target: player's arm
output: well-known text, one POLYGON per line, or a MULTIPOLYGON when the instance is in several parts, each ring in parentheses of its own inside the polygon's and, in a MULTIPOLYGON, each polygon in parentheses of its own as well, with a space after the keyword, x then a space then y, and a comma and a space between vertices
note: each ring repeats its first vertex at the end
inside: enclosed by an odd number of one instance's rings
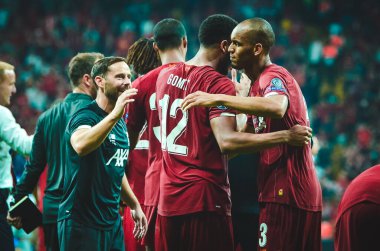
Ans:
POLYGON ((43 114, 39 119, 36 128, 35 134, 32 145, 32 149, 30 157, 25 166, 25 169, 22 175, 15 188, 14 197, 16 202, 21 199, 25 196, 33 192, 33 190, 37 184, 41 174, 45 168, 47 162, 46 155, 46 148, 44 138, 44 124, 45 122, 43 114))
POLYGON ((230 154, 239 153, 251 153, 263 150, 283 143, 287 143, 296 146, 303 146, 309 143, 312 131, 309 127, 297 125, 289 129, 270 133, 258 134, 244 133, 235 131, 235 117, 220 116, 212 119, 210 121, 212 129, 219 146, 222 153, 230 154))
POLYGON ((122 179, 121 197, 124 202, 130 207, 132 217, 135 222, 135 226, 133 232, 135 238, 140 239, 145 235, 147 227, 147 220, 142 210, 137 198, 133 192, 131 188, 127 179, 125 173, 122 179))
POLYGON ((70 142, 73 148, 79 156, 84 156, 98 148, 103 142, 113 127, 123 115, 125 107, 127 104, 135 100, 130 98, 136 94, 138 89, 128 89, 121 94, 118 99, 113 110, 101 121, 93 127, 88 126, 84 127, 80 127, 74 131, 70 138, 70 142))
POLYGON ((256 116, 260 116, 274 118, 282 118, 287 110, 288 104, 288 100, 287 96, 283 95, 274 95, 267 97, 241 97, 233 96, 222 94, 211 94, 199 91, 198 91, 186 96, 180 107, 184 110, 187 110, 194 106, 213 107, 221 105, 249 114, 255 114, 256 116))

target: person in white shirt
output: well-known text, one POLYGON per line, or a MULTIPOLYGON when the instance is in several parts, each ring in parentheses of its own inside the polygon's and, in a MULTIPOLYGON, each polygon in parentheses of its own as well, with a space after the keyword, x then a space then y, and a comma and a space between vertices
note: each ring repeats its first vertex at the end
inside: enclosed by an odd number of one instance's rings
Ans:
POLYGON ((11 172, 11 163, 12 159, 10 153, 10 149, 12 149, 23 155, 29 155, 31 151, 33 136, 29 136, 25 130, 21 128, 19 124, 15 120, 10 110, 6 107, 10 105, 10 99, 13 94, 16 93, 16 87, 15 85, 16 77, 13 65, 0 61, 0 242, 1 250, 7 251, 10 250, 14 250, 13 236, 10 225, 8 224, 6 219, 8 210, 7 200, 11 189, 13 186, 13 182, 11 172))

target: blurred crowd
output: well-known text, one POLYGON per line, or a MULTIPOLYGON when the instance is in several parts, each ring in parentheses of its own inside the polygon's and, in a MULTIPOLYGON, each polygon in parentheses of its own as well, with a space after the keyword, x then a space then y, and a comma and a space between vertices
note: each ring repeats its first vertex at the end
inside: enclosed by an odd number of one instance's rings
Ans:
POLYGON ((137 0, 124 1, 112 0, 96 2, 92 0, 72 1, 42 0, 29 1, 13 0, 0 0, 0 59, 16 65, 18 93, 13 97, 11 109, 17 121, 32 134, 39 114, 64 97, 70 88, 66 74, 67 61, 78 52, 98 51, 106 55, 126 56, 130 45, 141 36, 149 37, 156 22, 165 17, 171 17, 181 20, 187 29, 189 42, 188 58, 192 57, 198 47, 197 33, 200 22, 209 14, 222 13, 232 16, 238 21, 257 16, 270 20, 276 34, 276 44, 271 52, 272 61, 287 68, 293 75, 301 86, 308 105, 312 127, 314 131, 315 139, 315 161, 322 187, 324 205, 323 216, 326 226, 326 238, 331 237, 335 211, 344 190, 349 182, 366 168, 380 162, 380 128, 378 113, 380 105, 380 36, 376 31, 380 29, 380 5, 376 0, 362 1, 326 0, 243 0, 193 1, 153 0, 149 1, 137 0))

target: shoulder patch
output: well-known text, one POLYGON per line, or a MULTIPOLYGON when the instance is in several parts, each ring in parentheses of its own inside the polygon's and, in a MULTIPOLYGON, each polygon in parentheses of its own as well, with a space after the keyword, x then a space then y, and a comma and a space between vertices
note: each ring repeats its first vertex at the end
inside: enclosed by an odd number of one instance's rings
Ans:
POLYGON ((219 109, 222 110, 227 110, 228 108, 226 106, 220 105, 216 107, 219 109))
POLYGON ((287 92, 282 80, 279 78, 274 78, 271 80, 270 91, 280 91, 287 92))
POLYGON ((283 83, 281 79, 277 78, 273 78, 271 81, 272 86, 276 88, 283 88, 283 83))

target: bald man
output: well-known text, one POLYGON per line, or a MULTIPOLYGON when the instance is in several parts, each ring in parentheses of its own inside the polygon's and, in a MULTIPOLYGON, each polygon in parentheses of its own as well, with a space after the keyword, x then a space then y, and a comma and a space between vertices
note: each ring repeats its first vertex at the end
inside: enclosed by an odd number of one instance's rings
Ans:
MULTIPOLYGON (((260 152, 260 165, 258 171, 258 185, 260 209, 258 242, 259 249, 274 250, 321 250, 320 228, 322 203, 321 190, 313 164, 310 144, 299 147, 283 144, 260 152)), ((252 82, 250 97, 240 97, 218 94, 210 94, 199 92, 191 94, 185 98, 181 107, 186 110, 194 106, 201 106, 212 107, 221 105, 250 114, 248 124, 253 127, 255 133, 267 133, 287 129, 297 124, 310 126, 305 100, 298 84, 291 74, 284 68, 272 63, 269 55, 270 49, 274 44, 275 36, 271 26, 266 20, 259 18, 253 18, 239 23, 230 36, 232 41, 229 49, 232 66, 237 69, 243 69, 252 82)))

